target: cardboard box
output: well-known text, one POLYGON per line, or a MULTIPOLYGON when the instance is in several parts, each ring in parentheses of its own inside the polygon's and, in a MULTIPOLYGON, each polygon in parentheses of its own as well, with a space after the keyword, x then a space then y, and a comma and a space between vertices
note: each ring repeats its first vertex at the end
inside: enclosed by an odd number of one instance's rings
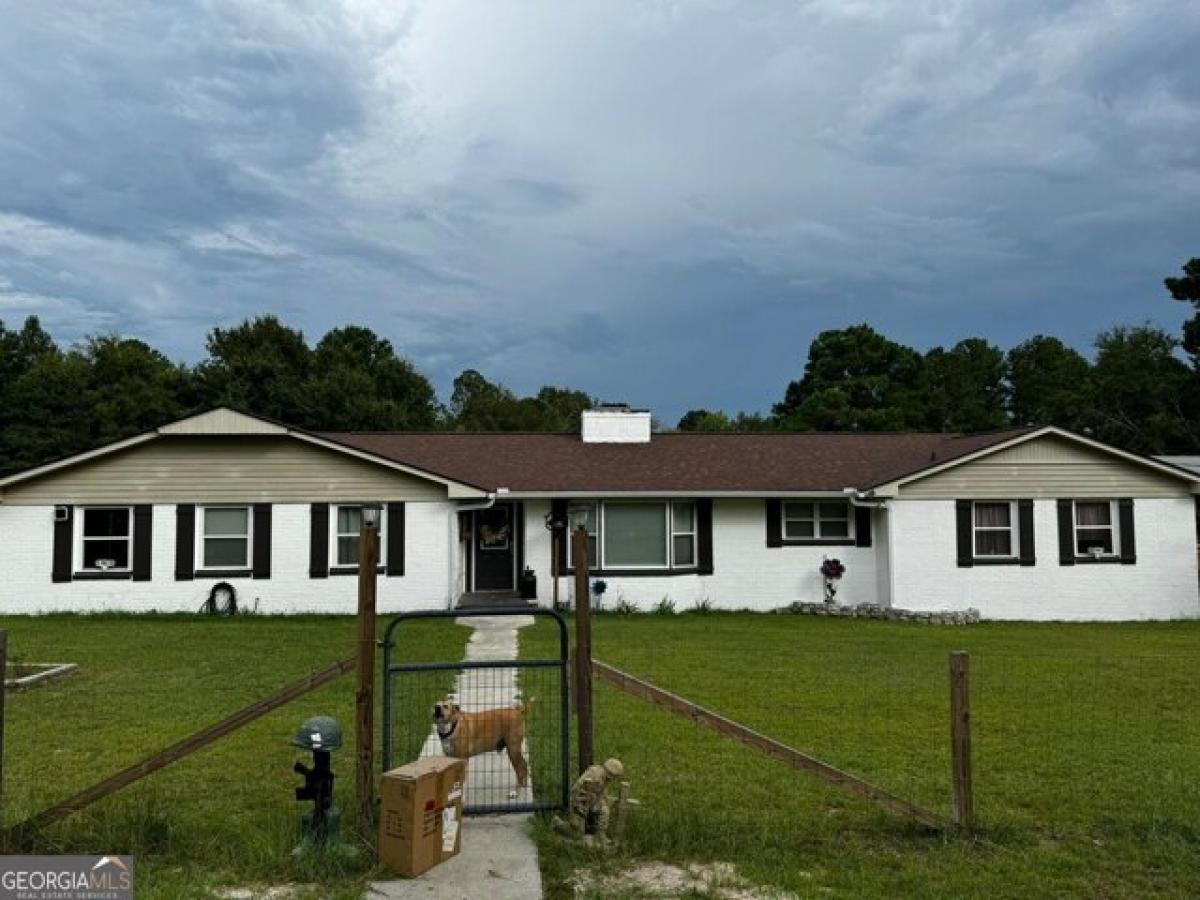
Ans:
POLYGON ((414 877, 457 854, 460 850, 463 795, 466 771, 465 760, 434 755, 386 772, 382 777, 379 843, 378 850, 380 861, 404 877, 414 877))

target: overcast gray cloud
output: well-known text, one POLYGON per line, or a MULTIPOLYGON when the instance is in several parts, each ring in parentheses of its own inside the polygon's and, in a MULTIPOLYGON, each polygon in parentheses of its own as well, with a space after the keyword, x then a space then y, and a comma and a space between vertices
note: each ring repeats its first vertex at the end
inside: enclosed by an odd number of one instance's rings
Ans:
POLYGON ((1200 6, 1189 0, 1118 2, 847 0, 568 3, 345 0, 109 4, 0 2, 0 319, 40 313, 62 341, 109 328, 144 337, 183 359, 198 359, 208 327, 271 311, 315 337, 340 322, 363 322, 389 337, 442 385, 469 365, 526 390, 551 381, 654 407, 669 419, 692 405, 763 408, 780 395, 817 330, 863 320, 921 347, 979 333, 1003 344, 1051 331, 1080 346, 1110 323, 1152 319, 1174 329, 1184 313, 1163 295, 1159 280, 1200 249, 1200 6))

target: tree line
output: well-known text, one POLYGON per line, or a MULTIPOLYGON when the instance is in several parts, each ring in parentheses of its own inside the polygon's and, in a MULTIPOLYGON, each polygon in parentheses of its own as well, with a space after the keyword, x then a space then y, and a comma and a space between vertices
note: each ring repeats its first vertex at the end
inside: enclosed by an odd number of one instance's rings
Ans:
MULTIPOLYGON (((430 381, 386 339, 361 326, 336 327, 311 346, 302 332, 269 315, 211 330, 206 339, 206 357, 193 367, 178 363, 141 340, 110 334, 94 336, 69 349, 60 348, 35 316, 11 330, 0 320, 0 472, 16 471, 136 434, 202 409, 225 405, 312 430, 575 431, 582 411, 597 401, 585 391, 549 385, 525 397, 469 368, 455 379, 449 401, 441 403, 430 381)), ((1200 259, 1193 259, 1165 284, 1171 296, 1196 308, 1180 339, 1149 325, 1115 327, 1097 336, 1093 361, 1051 336, 1039 335, 1005 351, 978 337, 922 353, 888 338, 864 324, 822 332, 812 341, 802 377, 791 382, 769 414, 697 409, 684 414, 676 428, 697 431, 800 430, 978 431, 1028 423, 1055 424, 1142 453, 1195 452, 1200 446, 1200 259)))

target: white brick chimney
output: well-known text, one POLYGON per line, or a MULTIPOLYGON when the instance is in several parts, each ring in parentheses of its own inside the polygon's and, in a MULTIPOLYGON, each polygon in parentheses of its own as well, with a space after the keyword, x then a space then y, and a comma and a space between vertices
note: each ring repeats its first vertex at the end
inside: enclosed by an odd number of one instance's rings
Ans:
POLYGON ((586 443, 648 443, 651 439, 651 413, 647 410, 634 410, 625 404, 602 404, 594 409, 586 410, 582 413, 582 440, 586 443))

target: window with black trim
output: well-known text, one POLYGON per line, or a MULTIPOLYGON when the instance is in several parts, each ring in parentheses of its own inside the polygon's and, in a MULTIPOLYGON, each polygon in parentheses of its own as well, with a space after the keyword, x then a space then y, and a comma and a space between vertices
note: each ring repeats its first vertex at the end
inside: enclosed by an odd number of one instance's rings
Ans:
MULTIPOLYGON (((331 506, 335 526, 330 529, 331 548, 330 557, 337 569, 357 569, 359 564, 360 542, 360 533, 362 525, 362 504, 339 504, 331 506)), ((386 553, 387 543, 385 538, 387 513, 385 506, 380 512, 378 528, 378 566, 386 566, 386 553)))
MULTIPOLYGON (((623 500, 610 500, 587 504, 586 530, 588 534, 589 566, 597 570, 664 571, 697 568, 698 542, 698 521, 695 501, 623 500)), ((568 566, 572 568, 571 543, 568 539, 568 566)), ((571 504, 577 508, 585 504, 571 504)))
POLYGON ((78 519, 78 558, 81 562, 80 572, 127 572, 131 570, 133 531, 132 507, 84 507, 78 519))
POLYGON ((853 519, 849 502, 840 500, 830 501, 785 501, 782 505, 782 535, 785 542, 846 542, 853 537, 853 519))
POLYGON ((1120 555, 1120 530, 1117 502, 1112 500, 1075 500, 1074 505, 1074 546, 1076 555, 1080 557, 1100 559, 1115 558, 1120 555))
POLYGON ((206 506, 198 508, 200 522, 197 531, 197 550, 198 570, 249 570, 251 566, 253 533, 253 519, 250 506, 206 506))
POLYGON ((972 505, 973 551, 976 559, 1014 559, 1018 556, 1017 514, 1015 501, 976 501, 972 505))

